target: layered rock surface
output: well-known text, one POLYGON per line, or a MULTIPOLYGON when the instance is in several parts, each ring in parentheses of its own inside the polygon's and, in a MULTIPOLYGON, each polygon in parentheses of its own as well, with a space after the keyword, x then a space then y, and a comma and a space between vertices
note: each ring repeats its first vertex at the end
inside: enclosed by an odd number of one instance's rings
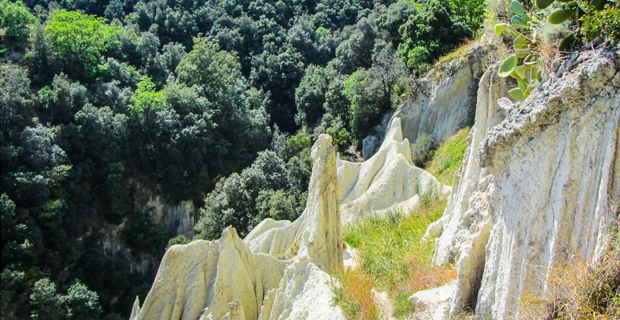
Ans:
POLYGON ((130 319, 344 319, 340 308, 334 305, 327 272, 335 271, 342 267, 342 240, 338 207, 338 183, 336 175, 336 155, 329 136, 321 135, 312 149, 313 169, 306 208, 300 217, 293 223, 265 220, 242 241, 234 229, 229 228, 224 231, 221 239, 214 241, 195 241, 186 245, 171 247, 164 256, 154 283, 141 308, 137 300, 130 319))
POLYGON ((606 247, 608 228, 616 218, 610 204, 620 199, 620 60, 617 52, 581 52, 562 65, 560 79, 553 76, 525 101, 507 109, 499 109, 496 100, 505 95, 505 85, 495 77, 493 69, 483 76, 479 91, 475 125, 470 136, 471 141, 462 166, 454 181, 454 189, 442 219, 429 227, 429 233, 439 237, 436 243, 437 263, 458 262, 459 271, 456 294, 452 297, 451 309, 472 308, 480 315, 498 319, 519 317, 519 301, 524 294, 544 295, 550 271, 576 255, 588 259, 598 257, 606 247))
POLYGON ((441 184, 429 173, 413 165, 411 155, 409 141, 403 138, 401 130, 401 122, 399 118, 393 118, 383 143, 375 155, 366 161, 359 163, 337 159, 337 167, 339 187, 340 210, 343 224, 350 223, 362 218, 371 213, 378 214, 395 206, 403 207, 407 211, 413 210, 418 204, 422 195, 433 192, 442 193, 449 193, 450 187, 441 184))
POLYGON ((466 49, 462 57, 449 61, 432 72, 426 77, 417 81, 417 87, 412 98, 397 109, 393 116, 402 119, 402 135, 413 144, 419 136, 425 133, 430 133, 440 144, 444 142, 466 124, 471 122, 476 108, 476 97, 478 89, 478 81, 487 68, 486 61, 490 53, 487 47, 479 42, 466 49))

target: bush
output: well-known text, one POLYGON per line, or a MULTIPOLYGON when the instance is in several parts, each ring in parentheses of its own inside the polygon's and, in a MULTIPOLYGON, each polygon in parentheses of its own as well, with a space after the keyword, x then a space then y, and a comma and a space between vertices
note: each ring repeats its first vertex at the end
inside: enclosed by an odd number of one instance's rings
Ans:
POLYGON ((175 237, 170 239, 166 247, 166 250, 168 250, 171 246, 176 245, 182 245, 187 244, 191 242, 192 241, 183 235, 179 235, 175 237))
POLYGON ((422 8, 419 14, 410 16, 409 20, 400 27, 399 31, 403 40, 398 49, 402 59, 409 69, 420 75, 425 73, 433 62, 441 56, 447 54, 467 38, 473 35, 472 29, 467 24, 465 20, 459 16, 453 15, 448 1, 438 0, 429 0, 422 8))
POLYGON ((582 16, 581 20, 583 23, 582 28, 582 32, 585 40, 592 43, 598 43, 608 39, 617 44, 620 43, 620 1, 609 0, 611 2, 607 4, 604 10, 599 11, 594 9, 591 14, 582 16))
POLYGON ((415 142, 411 147, 411 153, 412 159, 415 165, 419 167, 424 168, 432 153, 436 149, 438 145, 436 139, 432 135, 428 133, 424 133, 417 138, 415 142))
POLYGON ((125 231, 124 238, 127 243, 139 251, 150 253, 157 257, 162 256, 168 242, 168 238, 166 230, 164 226, 157 226, 152 222, 152 218, 148 215, 142 215, 125 231))
POLYGON ((3 38, 8 43, 24 43, 28 37, 30 25, 36 22, 36 16, 32 15, 22 1, 13 2, 6 0, 0 2, 0 29, 6 28, 3 38))

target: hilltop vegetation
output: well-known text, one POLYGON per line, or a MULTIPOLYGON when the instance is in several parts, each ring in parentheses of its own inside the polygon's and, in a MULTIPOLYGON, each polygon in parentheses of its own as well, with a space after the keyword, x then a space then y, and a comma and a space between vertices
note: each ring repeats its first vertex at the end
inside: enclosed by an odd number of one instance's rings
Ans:
MULTIPOLYGON (((2 319, 45 317, 49 319, 126 318, 135 295, 145 295, 157 266, 138 274, 131 269, 145 255, 159 259, 171 235, 134 204, 136 197, 144 188, 161 195, 169 204, 189 200, 204 208, 197 230, 199 238, 216 238, 226 225, 234 225, 242 236, 264 217, 295 219, 303 207, 310 169, 309 148, 318 133, 331 133, 342 150, 371 134, 380 114, 396 105, 407 90, 411 75, 425 71, 417 66, 432 63, 437 44, 444 52, 474 33, 477 24, 461 13, 455 15, 447 1, 360 1, 340 0, 318 1, 169 1, 159 0, 65 1, 29 0, 24 2, 0 1, 1 57, 0 101, 2 117, 1 151, 2 155, 2 319), (123 225, 121 250, 113 252, 103 250, 101 227, 123 225), (444 34, 459 25, 459 37, 442 38, 407 26, 436 20, 445 25, 444 34), (415 57, 402 52, 427 47, 431 55, 415 57)), ((170 243, 188 241, 179 236, 170 243)))

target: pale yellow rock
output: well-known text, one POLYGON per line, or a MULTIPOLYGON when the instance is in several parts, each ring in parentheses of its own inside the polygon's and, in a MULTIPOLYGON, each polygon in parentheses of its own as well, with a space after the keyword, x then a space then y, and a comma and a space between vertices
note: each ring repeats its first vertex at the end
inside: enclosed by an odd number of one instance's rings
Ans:
POLYGON ((231 227, 223 231, 221 239, 214 241, 194 241, 186 245, 174 246, 169 249, 162 260, 154 283, 141 308, 137 299, 130 319, 237 319, 344 319, 341 309, 333 304, 333 294, 330 287, 328 272, 334 272, 342 268, 342 239, 339 213, 335 153, 330 136, 322 135, 312 148, 313 169, 306 208, 303 214, 293 223, 266 219, 242 241, 231 227))
POLYGON ((421 195, 433 192, 444 194, 450 192, 450 187, 441 184, 429 173, 413 165, 408 140, 402 138, 401 127, 401 122, 399 118, 393 118, 383 143, 375 155, 363 163, 356 163, 337 159, 341 218, 343 225, 363 218, 371 213, 380 214, 396 206, 402 207, 405 212, 413 211, 418 204, 421 195))
POLYGON ((484 268, 484 260, 485 248, 490 231, 493 213, 493 207, 489 204, 489 199, 495 187, 491 173, 480 165, 479 147, 490 128, 500 123, 506 116, 506 111, 498 107, 497 100, 507 95, 508 90, 505 80, 497 77, 496 66, 488 70, 482 77, 479 85, 478 100, 474 125, 469 137, 469 146, 466 150, 462 164, 454 178, 452 191, 442 218, 432 224, 427 231, 427 236, 439 237, 435 243, 435 260, 436 264, 457 263, 459 274, 451 310, 470 307, 477 297, 477 293, 484 268))
POLYGON ((143 305, 133 319, 194 319, 211 314, 216 319, 220 319, 231 311, 228 303, 238 300, 243 310, 235 312, 244 314, 244 318, 257 320, 265 292, 278 286, 286 264, 268 255, 252 253, 237 235, 235 229, 227 228, 222 234, 222 238, 216 241, 194 241, 186 245, 171 247, 165 254, 152 287, 143 305))

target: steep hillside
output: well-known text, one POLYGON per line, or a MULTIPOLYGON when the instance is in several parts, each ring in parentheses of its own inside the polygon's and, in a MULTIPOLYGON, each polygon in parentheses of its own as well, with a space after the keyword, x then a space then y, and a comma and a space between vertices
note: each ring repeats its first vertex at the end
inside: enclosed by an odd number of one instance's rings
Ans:
POLYGON ((525 294, 544 295, 551 270, 576 257, 590 259, 599 257, 607 246, 609 229, 618 218, 611 205, 620 199, 620 58, 618 52, 600 50, 574 53, 570 59, 561 63, 555 73, 523 102, 501 109, 496 101, 507 93, 504 81, 497 78, 493 68, 481 79, 475 125, 472 131, 471 141, 462 166, 454 181, 454 189, 443 218, 429 228, 429 233, 438 236, 436 263, 457 262, 459 270, 458 285, 451 303, 452 312, 462 309, 475 310, 476 314, 500 319, 519 317, 519 301, 525 294))
MULTIPOLYGON (((497 65, 488 69, 479 82, 475 120, 462 164, 455 176, 452 192, 442 218, 428 227, 426 238, 436 237, 434 262, 439 266, 448 263, 456 264, 458 276, 454 285, 432 291, 416 292, 409 300, 394 294, 400 315, 421 306, 437 309, 411 316, 441 318, 471 310, 478 316, 505 319, 522 317, 522 300, 526 295, 544 297, 555 269, 577 257, 588 260, 600 257, 608 247, 610 230, 619 213, 613 206, 620 198, 619 122, 620 118, 620 57, 616 51, 598 50, 573 54, 571 59, 557 64, 558 70, 525 101, 515 104, 500 99, 506 95, 508 83, 497 76, 497 65), (449 304, 425 301, 435 295, 450 296, 449 304)), ((265 220, 242 241, 233 230, 227 229, 220 240, 172 247, 166 254, 155 283, 142 308, 137 301, 132 319, 155 317, 165 314, 179 320, 187 312, 207 319, 210 311, 215 317, 272 319, 298 317, 314 319, 343 318, 342 310, 335 306, 327 275, 342 268, 341 223, 355 223, 347 232, 347 240, 363 252, 357 254, 367 258, 369 272, 345 273, 338 296, 347 298, 347 286, 353 286, 372 300, 383 296, 372 288, 373 280, 381 287, 402 286, 403 281, 420 290, 437 281, 424 283, 422 269, 449 280, 451 271, 425 263, 424 254, 428 254, 418 223, 432 219, 437 207, 424 199, 428 193, 444 188, 428 173, 412 165, 408 141, 400 135, 400 119, 395 117, 377 154, 364 163, 349 163, 338 159, 328 137, 324 135, 313 148, 314 165, 306 211, 296 222, 265 220), (417 253, 401 262, 406 278, 375 276, 372 270, 383 268, 378 261, 400 261, 393 254, 406 254, 417 253), (381 253, 372 240, 412 248, 381 253), (425 192, 404 193, 426 174, 429 186, 425 192), (412 210, 413 217, 394 216, 394 210, 412 210), (415 210, 428 210, 418 217, 415 210), (389 236, 396 230, 407 233, 389 236), (378 232, 387 236, 383 239, 376 238, 378 232), (409 223, 413 228, 402 228, 409 223)), ((419 183, 419 192, 426 183, 419 183)), ((378 316, 372 309, 368 314, 378 316)))

